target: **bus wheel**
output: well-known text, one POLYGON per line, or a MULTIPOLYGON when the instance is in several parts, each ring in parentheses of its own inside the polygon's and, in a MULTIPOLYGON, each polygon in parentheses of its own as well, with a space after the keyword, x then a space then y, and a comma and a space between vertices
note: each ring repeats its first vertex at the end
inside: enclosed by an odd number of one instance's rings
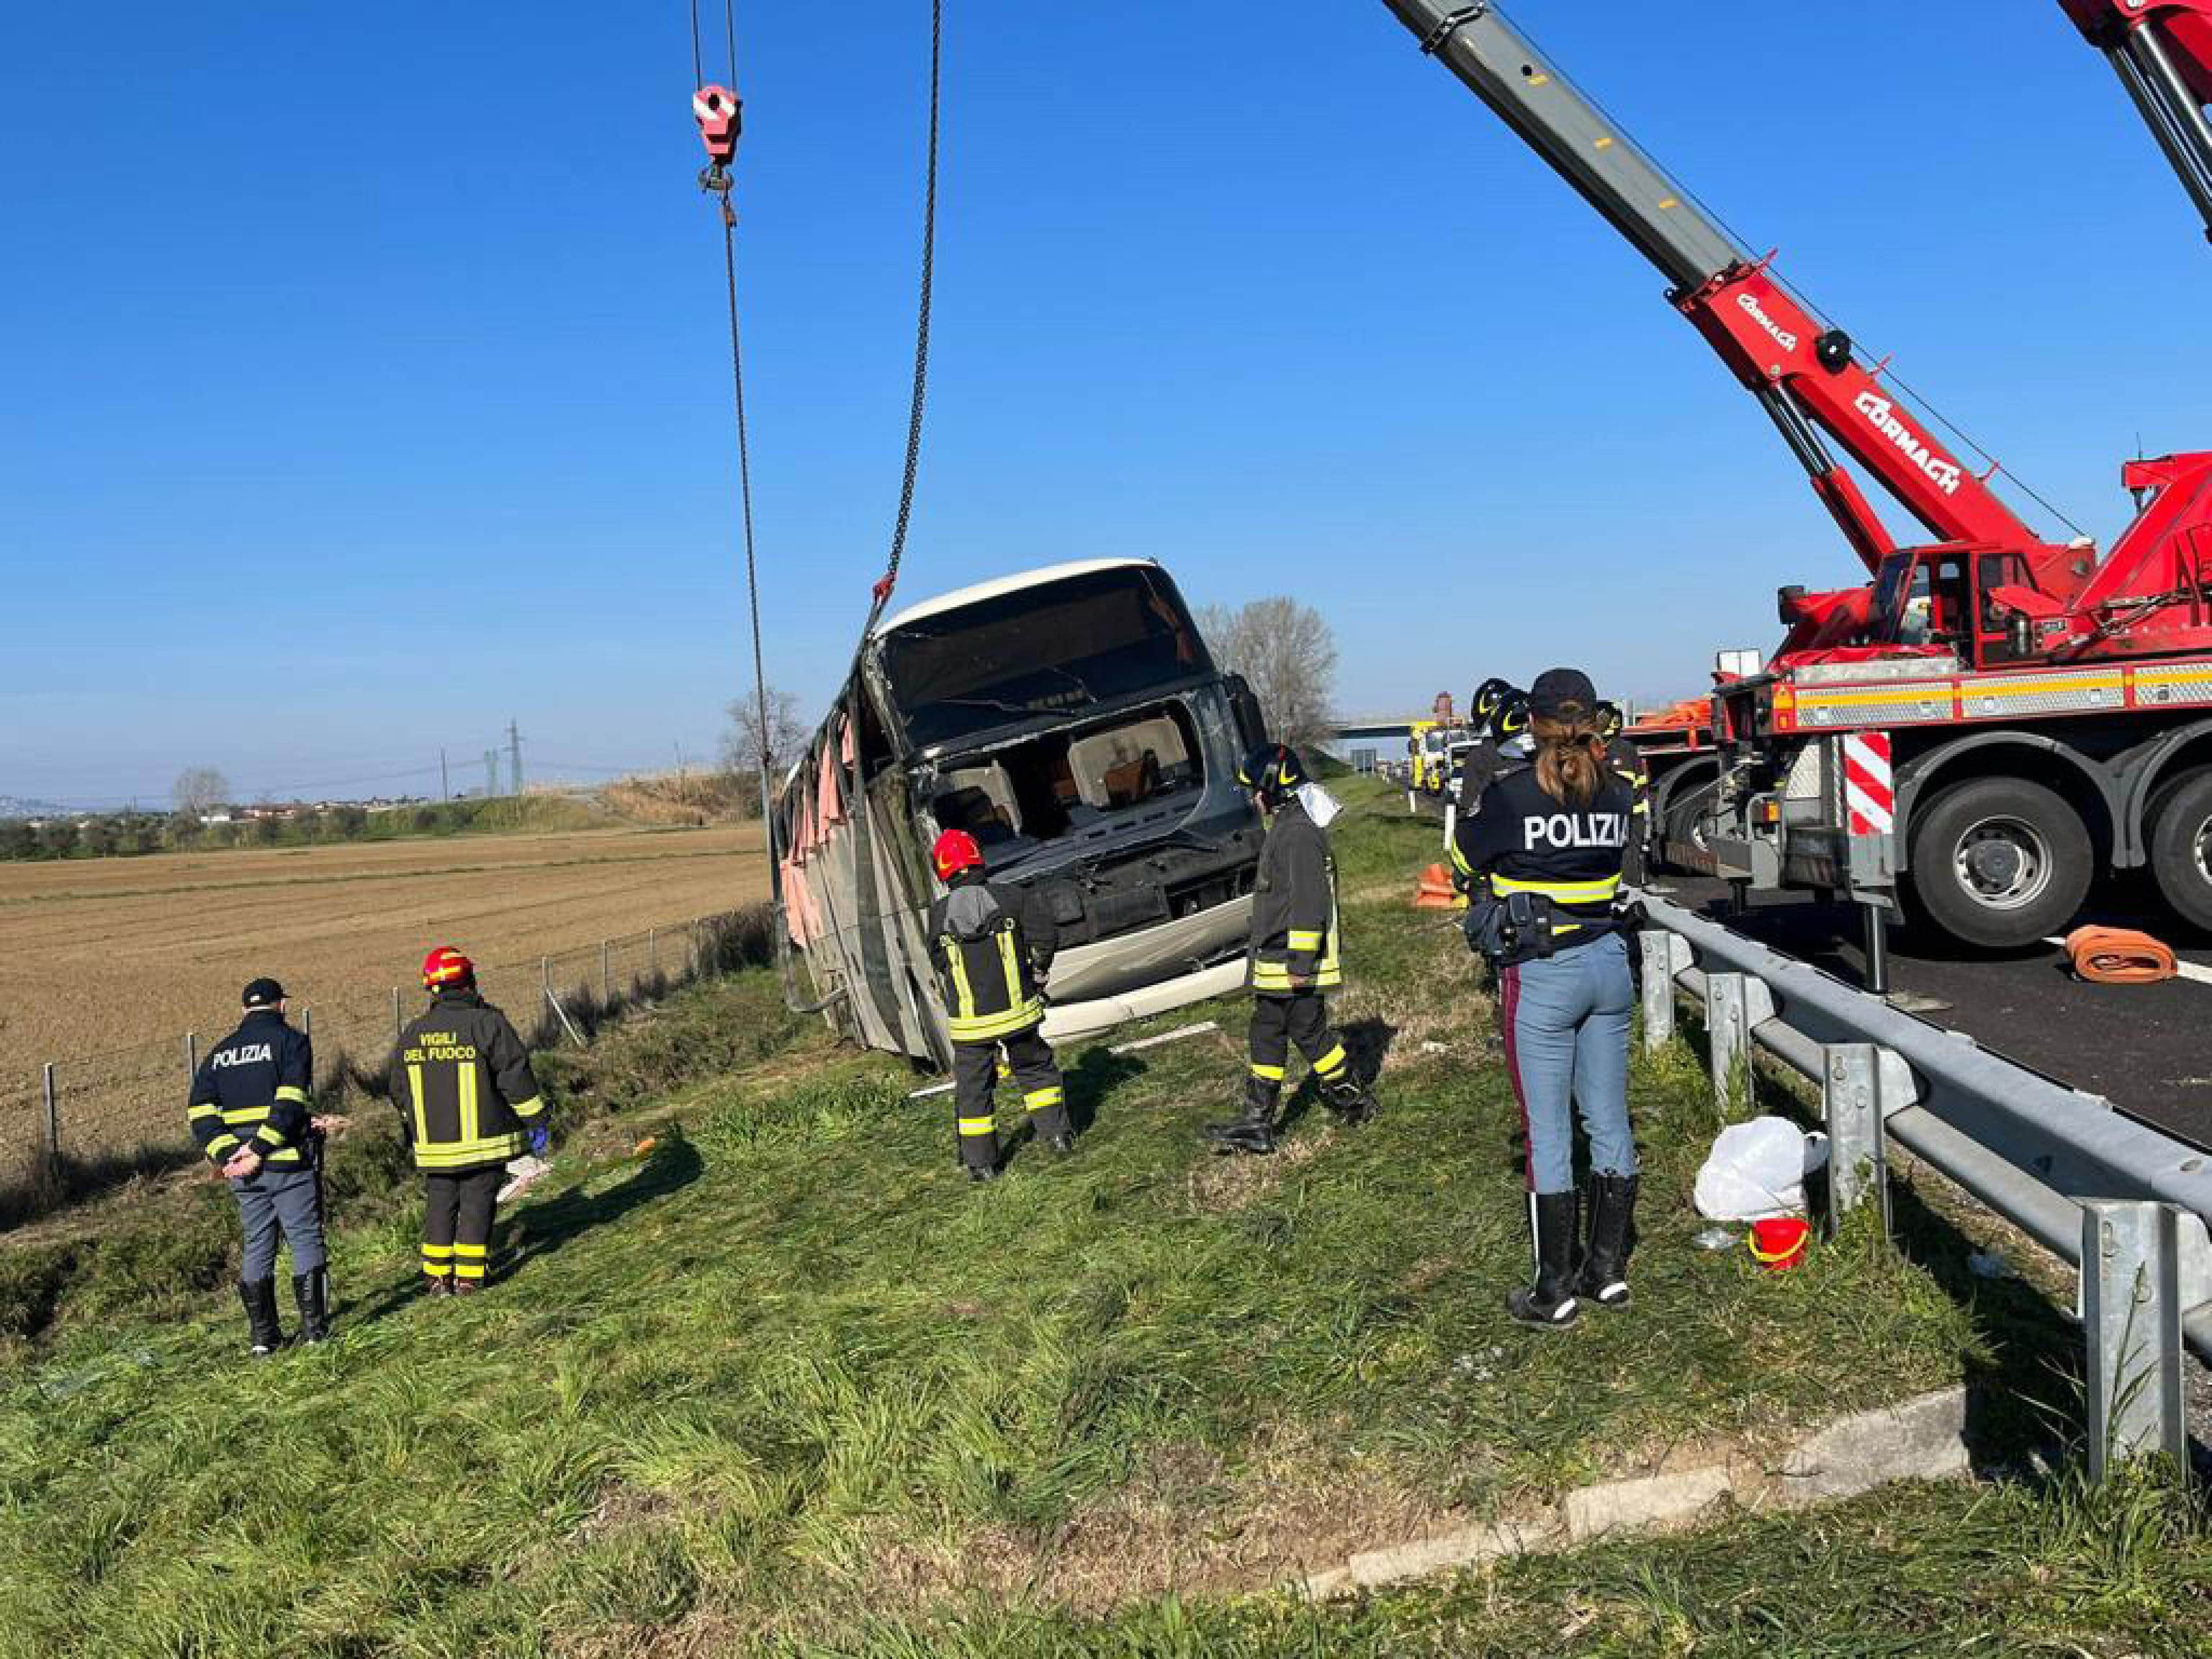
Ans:
POLYGON ((2212 931, 2212 769, 2195 773, 2168 791, 2162 791, 2160 804, 2152 823, 2150 849, 2153 876, 2166 903, 2183 919, 2198 927, 2212 931))
POLYGON ((1944 790, 1918 811, 1911 835, 1911 880, 1920 905, 1936 928, 1966 944, 1986 948, 2012 948, 2036 942, 2054 933, 2073 918, 2087 893, 2093 872, 2091 840, 2076 811, 2056 792, 2018 778, 1971 779, 1944 790))

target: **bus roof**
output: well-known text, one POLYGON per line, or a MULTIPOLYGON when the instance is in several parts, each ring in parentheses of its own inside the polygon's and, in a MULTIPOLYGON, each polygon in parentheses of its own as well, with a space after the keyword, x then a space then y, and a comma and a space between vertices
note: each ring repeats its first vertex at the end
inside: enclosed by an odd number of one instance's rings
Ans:
POLYGON ((918 602, 878 624, 872 637, 879 637, 914 622, 1028 587, 1045 585, 1071 577, 1115 568, 1160 568, 1157 561, 1139 558, 1111 558, 1073 562, 1008 575, 918 602))

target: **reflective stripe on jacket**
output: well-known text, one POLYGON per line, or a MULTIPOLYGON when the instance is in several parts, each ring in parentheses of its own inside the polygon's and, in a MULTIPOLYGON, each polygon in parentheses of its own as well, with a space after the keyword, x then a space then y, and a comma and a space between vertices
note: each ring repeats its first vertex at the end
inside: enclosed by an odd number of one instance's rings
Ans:
POLYGON ((1058 929, 1043 904, 1030 890, 965 874, 933 903, 928 920, 929 949, 947 1012, 950 1036, 955 1042, 994 1042, 1034 1028, 1044 1020, 1043 983, 1058 944, 1058 929))
POLYGON ((405 1028, 392 1055, 389 1091, 411 1144, 415 1164, 420 1170, 446 1171, 501 1164, 520 1155, 526 1143, 526 1126, 542 1115, 544 1103, 523 1042, 503 1013, 471 990, 441 992, 427 1011, 405 1028))
POLYGON ((309 1108, 313 1072, 312 1045, 305 1034, 290 1027, 276 1009, 262 1009, 248 1014, 235 1031, 208 1052, 196 1071, 187 1105, 190 1133, 210 1160, 219 1166, 240 1148, 249 1146, 270 1165, 301 1165, 312 1133, 309 1108))
POLYGON ((1248 954, 1249 988, 1262 994, 1289 995, 1301 991, 1334 989, 1341 984, 1339 923, 1334 866, 1325 834, 1295 799, 1286 801, 1271 819, 1259 860, 1248 954))
POLYGON ((1640 823, 1634 817, 1634 793, 1629 781, 1611 769, 1601 772, 1599 793, 1586 807, 1574 808, 1544 793, 1534 766, 1507 770, 1491 783, 1477 811, 1458 822, 1456 851, 1462 867, 1486 878, 1490 892, 1501 899, 1520 892, 1542 896, 1552 902, 1553 937, 1577 945, 1615 929, 1613 902, 1620 890, 1624 860, 1640 823))

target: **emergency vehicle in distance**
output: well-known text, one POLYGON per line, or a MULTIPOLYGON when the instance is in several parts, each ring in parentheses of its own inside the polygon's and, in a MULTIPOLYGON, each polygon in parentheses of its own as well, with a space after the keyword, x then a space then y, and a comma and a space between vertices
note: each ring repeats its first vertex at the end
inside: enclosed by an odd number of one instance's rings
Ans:
POLYGON ((1167 571, 1149 559, 1069 563, 1006 577, 916 604, 881 622, 862 642, 852 674, 776 798, 781 927, 833 1021, 860 1044, 945 1066, 951 1052, 922 930, 935 887, 927 851, 941 830, 963 829, 980 842, 992 878, 1038 890, 1060 932, 1050 975, 1047 1037, 1064 1040, 1239 987, 1263 824, 1236 776, 1240 756, 1267 738, 1262 710, 1244 681, 1218 670, 1167 571))

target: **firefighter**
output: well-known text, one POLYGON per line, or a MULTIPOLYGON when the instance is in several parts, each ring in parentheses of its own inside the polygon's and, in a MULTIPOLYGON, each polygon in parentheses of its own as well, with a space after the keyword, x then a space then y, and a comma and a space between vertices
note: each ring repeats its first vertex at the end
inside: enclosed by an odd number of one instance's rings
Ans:
POLYGON ((933 846, 933 867, 946 890, 934 901, 928 916, 929 947, 950 1023, 958 1157, 971 1182, 991 1182, 1001 1172, 994 1101, 1001 1049, 1030 1119, 1048 1146, 1062 1155, 1073 1152, 1074 1138, 1062 1080, 1052 1049, 1040 1031, 1045 1015, 1043 986, 1058 944, 1058 929, 1045 906, 1028 888, 988 881, 979 843, 965 830, 947 830, 933 846))
POLYGON ((240 1209, 244 1242, 239 1292, 248 1320, 252 1352, 265 1357, 284 1343, 273 1275, 280 1231, 291 1252, 299 1339, 318 1344, 327 1337, 327 1285, 320 1164, 324 1120, 311 1115, 313 1050, 308 1036, 288 1024, 285 990, 275 978, 259 977, 245 986, 242 994, 243 1019, 236 1030, 209 1052, 196 1070, 188 1103, 189 1128, 204 1152, 228 1181, 240 1209))
POLYGON ((1625 719, 1619 706, 1607 700, 1597 704, 1596 731, 1606 742, 1607 765, 1630 786, 1634 801, 1630 837, 1624 861, 1623 880, 1631 886, 1643 886, 1649 873, 1650 827, 1649 764, 1642 752, 1624 737, 1625 719))
POLYGON ((1498 708, 1506 698, 1520 695, 1510 681, 1494 676, 1485 680, 1475 689, 1470 699, 1471 723, 1478 738, 1488 738, 1493 735, 1492 726, 1498 708))
POLYGON ((1536 1278, 1506 1298, 1515 1321, 1553 1329, 1574 1324, 1582 1298, 1608 1307, 1625 1305, 1638 1168, 1626 1100, 1632 984, 1623 920, 1616 908, 1633 822, 1634 791, 1609 763, 1593 687, 1579 671, 1550 669, 1530 689, 1532 754, 1492 781, 1478 811, 1459 823, 1462 860, 1482 881, 1467 919, 1469 939, 1498 966, 1505 1054, 1523 1119, 1536 1278), (1572 1168, 1573 1115, 1578 1113, 1590 1146, 1588 1238, 1577 1240, 1577 1197, 1572 1168))
MULTIPOLYGON (((1480 810, 1481 800, 1492 781, 1508 768, 1526 763, 1534 747, 1528 731, 1530 717, 1527 694, 1502 681, 1489 681, 1478 690, 1478 697, 1497 687, 1500 688, 1491 699, 1491 712, 1484 725, 1484 740, 1468 751, 1462 763, 1455 826, 1480 810)), ((1448 850, 1453 864, 1455 886, 1463 892, 1473 891, 1475 873, 1465 864, 1461 850, 1462 841, 1455 828, 1448 850)))
POLYGON ((1268 824, 1259 861, 1248 953, 1248 984, 1256 996, 1250 1030, 1249 1068, 1241 1115, 1231 1122, 1205 1126, 1204 1133, 1219 1152, 1273 1152, 1275 1118, 1292 1042, 1307 1058, 1326 1105, 1348 1126, 1364 1122, 1376 1108, 1372 1092, 1355 1078, 1344 1045, 1329 1026, 1324 994, 1341 985, 1334 872, 1325 831, 1302 797, 1308 780, 1297 755, 1285 744, 1264 744, 1250 751, 1239 768, 1239 782, 1251 791, 1268 824))
POLYGON ((474 964, 459 950, 442 945, 427 954, 421 971, 430 1006, 404 1030, 392 1057, 389 1088, 417 1169, 424 1174, 426 1202, 422 1247, 422 1268, 426 1294, 471 1295, 483 1288, 488 1271, 495 1205, 507 1162, 528 1149, 542 1155, 548 1145, 543 1098, 523 1042, 504 1014, 478 994, 474 964))

